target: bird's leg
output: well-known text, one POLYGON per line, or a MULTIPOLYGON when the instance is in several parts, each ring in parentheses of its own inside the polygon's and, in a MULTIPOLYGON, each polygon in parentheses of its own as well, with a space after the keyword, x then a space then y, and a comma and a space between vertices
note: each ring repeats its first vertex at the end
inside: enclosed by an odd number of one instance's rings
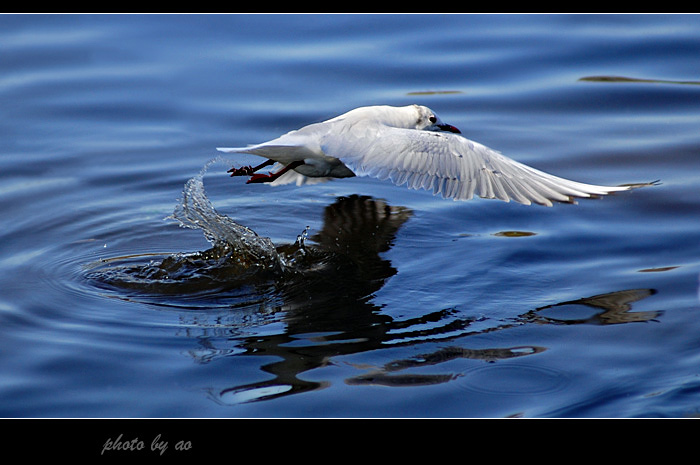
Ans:
POLYGON ((272 182, 288 171, 297 167, 304 164, 303 160, 295 161, 287 165, 282 169, 275 173, 263 174, 253 174, 250 178, 246 183, 259 183, 272 182))
POLYGON ((237 168, 234 167, 226 172, 231 173, 231 176, 247 176, 252 175, 261 168, 274 164, 274 161, 270 160, 266 160, 266 161, 254 167, 250 166, 250 165, 237 168))

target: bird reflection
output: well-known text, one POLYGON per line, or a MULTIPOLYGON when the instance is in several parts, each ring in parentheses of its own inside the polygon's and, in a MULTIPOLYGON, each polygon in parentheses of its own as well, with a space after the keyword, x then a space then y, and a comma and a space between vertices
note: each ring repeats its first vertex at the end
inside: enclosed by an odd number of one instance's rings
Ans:
MULTIPOLYGON (((218 403, 227 404, 261 401, 326 387, 328 383, 301 379, 302 373, 331 364, 339 357, 394 346, 409 346, 430 342, 450 345, 407 359, 399 359, 380 366, 358 366, 364 373, 345 379, 346 383, 353 385, 416 386, 446 383, 460 377, 460 373, 449 372, 433 374, 420 373, 420 369, 427 366, 438 366, 457 359, 481 360, 487 363, 545 352, 546 347, 534 346, 469 348, 449 343, 465 337, 499 331, 533 322, 559 324, 556 318, 538 317, 539 312, 561 305, 579 305, 592 308, 597 314, 585 320, 570 320, 566 324, 615 323, 650 320, 658 316, 658 312, 631 312, 632 303, 654 294, 653 290, 621 291, 548 306, 533 310, 504 323, 493 325, 474 317, 466 317, 454 309, 445 309, 404 320, 395 320, 382 313, 370 298, 396 271, 381 254, 391 248, 396 233, 412 213, 407 209, 388 206, 385 202, 367 197, 342 197, 325 209, 323 229, 309 239, 315 244, 308 247, 302 258, 303 280, 290 280, 281 286, 283 296, 280 308, 285 310, 286 330, 281 334, 231 338, 230 341, 245 351, 243 355, 274 356, 275 360, 261 368, 274 378, 253 383, 209 390, 209 396, 218 403)), ((214 358, 224 355, 220 352, 208 354, 214 358)))
MULTIPOLYGON (((314 325, 328 319, 327 313, 333 313, 331 320, 343 319, 348 321, 356 318, 354 306, 357 301, 366 301, 384 285, 385 281, 397 272, 390 262, 380 255, 391 248, 397 231, 410 217, 413 212, 403 207, 391 207, 383 201, 364 196, 340 197, 325 209, 322 229, 308 239, 314 244, 295 244, 279 247, 278 252, 286 257, 294 257, 294 276, 288 276, 278 284, 284 303, 280 309, 286 311, 307 307, 311 302, 314 308, 314 325)), ((308 320, 308 312, 304 312, 304 318, 293 324, 304 325, 308 320)))
MULTIPOLYGON (((436 368, 459 359, 478 360, 487 363, 542 353, 546 347, 532 346, 478 348, 463 347, 465 338, 529 324, 610 324, 650 321, 658 317, 661 312, 633 312, 634 303, 655 294, 651 289, 624 290, 540 307, 502 322, 468 316, 452 307, 401 320, 394 319, 373 302, 373 297, 397 271, 383 254, 392 248, 397 232, 413 213, 407 208, 390 206, 384 201, 364 196, 341 197, 325 208, 323 228, 307 239, 302 236, 294 243, 274 247, 270 252, 258 247, 255 253, 276 253, 284 267, 248 266, 250 260, 243 249, 216 242, 210 250, 194 254, 175 254, 143 264, 113 259, 93 268, 91 276, 105 286, 126 291, 120 298, 180 309, 182 324, 178 334, 198 342, 187 354, 199 364, 217 360, 222 370, 229 361, 235 370, 241 356, 271 356, 273 361, 260 368, 271 376, 262 381, 205 389, 214 402, 225 404, 260 401, 325 388, 328 382, 304 380, 303 373, 335 363, 343 356, 401 346, 434 345, 439 347, 416 356, 392 361, 379 366, 352 366, 364 373, 345 379, 346 384, 372 384, 397 387, 442 384, 460 377, 453 364, 443 373, 435 373, 436 368), (284 330, 256 331, 267 323, 284 323, 284 330), (589 313, 584 317, 567 317, 583 308, 589 313), (419 372, 423 367, 431 367, 429 374, 419 372)), ((204 209, 196 213, 220 229, 234 221, 217 213, 204 201, 204 209)), ((249 238, 259 239, 252 230, 236 225, 249 238)))

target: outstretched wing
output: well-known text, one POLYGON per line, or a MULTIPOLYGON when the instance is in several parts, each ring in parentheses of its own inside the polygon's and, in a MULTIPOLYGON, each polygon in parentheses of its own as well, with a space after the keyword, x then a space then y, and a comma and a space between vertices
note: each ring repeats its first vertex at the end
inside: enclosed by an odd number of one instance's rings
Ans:
POLYGON ((545 173, 504 156, 485 146, 456 134, 398 128, 357 123, 341 134, 330 132, 321 140, 321 147, 327 155, 338 158, 358 176, 366 175, 382 179, 388 179, 398 185, 404 184, 413 189, 425 189, 454 200, 469 200, 475 195, 507 201, 513 200, 526 205, 533 203, 549 206, 554 202, 572 202, 573 197, 593 197, 630 189, 629 186, 611 187, 586 184, 572 181, 545 173))

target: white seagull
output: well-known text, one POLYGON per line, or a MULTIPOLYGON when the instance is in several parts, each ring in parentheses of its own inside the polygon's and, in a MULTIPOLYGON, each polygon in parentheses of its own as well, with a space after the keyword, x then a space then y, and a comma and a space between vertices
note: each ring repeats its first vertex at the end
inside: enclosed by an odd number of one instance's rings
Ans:
POLYGON ((229 170, 232 176, 251 176, 247 183, 272 182, 279 184, 295 181, 299 184, 315 179, 341 178, 356 176, 372 176, 382 180, 389 179, 397 185, 405 184, 411 189, 424 189, 454 200, 470 200, 475 194, 486 199, 512 200, 527 205, 534 203, 551 207, 553 201, 571 203, 574 197, 588 198, 631 189, 639 185, 625 185, 616 187, 585 184, 554 176, 515 161, 479 143, 463 137, 458 129, 442 122, 432 110, 424 106, 410 105, 405 107, 383 106, 360 107, 326 121, 309 125, 264 143, 240 148, 216 148, 221 152, 254 154, 268 159, 256 167, 246 166, 229 170), (277 163, 279 170, 269 174, 256 173, 259 169, 277 163))

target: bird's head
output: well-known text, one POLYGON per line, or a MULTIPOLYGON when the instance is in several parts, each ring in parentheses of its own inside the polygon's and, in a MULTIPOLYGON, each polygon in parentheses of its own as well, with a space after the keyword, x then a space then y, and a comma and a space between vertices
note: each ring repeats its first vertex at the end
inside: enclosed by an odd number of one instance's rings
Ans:
POLYGON ((428 107, 417 105, 411 106, 414 108, 417 114, 417 120, 415 124, 415 129, 442 132, 450 132, 460 134, 460 130, 453 126, 445 123, 430 109, 428 107))
POLYGON ((400 107, 386 105, 370 106, 357 108, 330 120, 327 122, 345 121, 351 124, 362 122, 369 123, 378 123, 392 127, 410 129, 440 132, 462 133, 455 127, 445 123, 430 109, 424 106, 414 104, 400 107))

